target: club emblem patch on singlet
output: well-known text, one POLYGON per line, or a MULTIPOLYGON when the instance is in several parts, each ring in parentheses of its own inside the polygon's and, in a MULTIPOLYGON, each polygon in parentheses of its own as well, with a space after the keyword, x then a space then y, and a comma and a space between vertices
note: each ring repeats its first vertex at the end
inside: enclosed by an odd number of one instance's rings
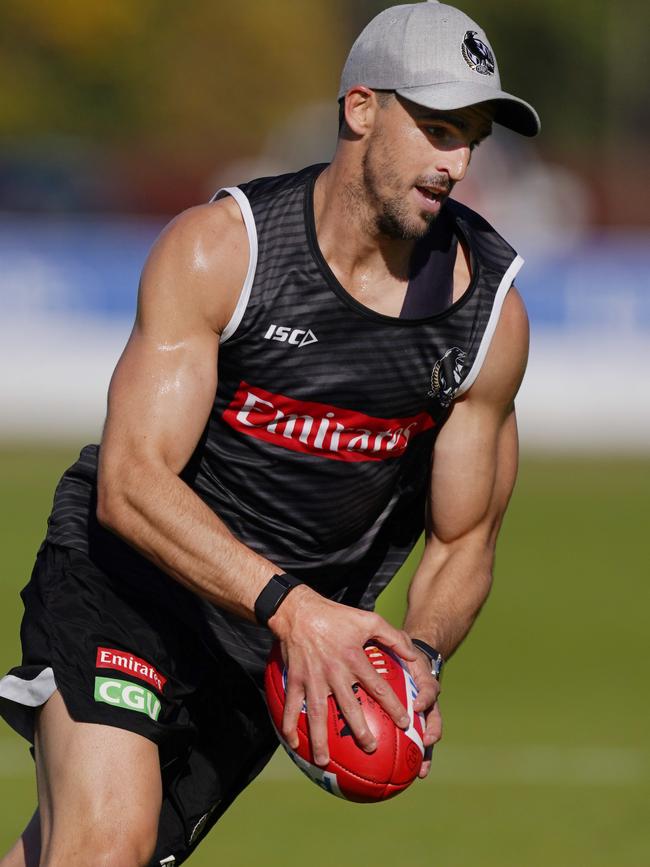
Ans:
POLYGON ((466 357, 466 353, 457 347, 453 347, 446 352, 433 368, 431 376, 431 390, 428 396, 438 398, 441 405, 446 408, 450 405, 461 383, 462 371, 466 357))
POLYGON ((357 411, 312 401, 297 400, 286 395, 275 394, 242 382, 223 415, 224 421, 241 434, 265 441, 281 448, 341 461, 379 461, 403 455, 413 437, 435 426, 435 420, 426 412, 404 418, 382 418, 369 416, 357 411))

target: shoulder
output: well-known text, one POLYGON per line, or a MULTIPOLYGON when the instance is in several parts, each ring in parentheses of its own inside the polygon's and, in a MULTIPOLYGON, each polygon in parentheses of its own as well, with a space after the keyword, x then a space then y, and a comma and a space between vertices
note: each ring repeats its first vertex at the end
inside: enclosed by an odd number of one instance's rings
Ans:
POLYGON ((181 306, 190 305, 219 331, 225 326, 236 305, 248 269, 249 249, 248 236, 239 207, 233 198, 229 196, 212 203, 192 207, 176 216, 163 230, 151 249, 143 270, 140 289, 140 306, 167 302, 181 306))
POLYGON ((446 208, 449 213, 456 221, 460 220, 476 232, 490 233, 495 235, 501 237, 495 228, 482 216, 468 206, 454 199, 447 199, 446 208))
POLYGON ((456 224, 460 224, 484 264, 497 270, 501 269, 503 265, 516 256, 516 251, 500 233, 483 217, 475 211, 455 200, 449 199, 446 204, 446 208, 456 224))
POLYGON ((323 163, 311 165, 297 171, 274 176, 262 177, 242 183, 240 188, 250 201, 257 204, 274 199, 284 200, 287 194, 297 193, 301 194, 306 186, 312 182, 324 169, 327 165, 323 163))
POLYGON ((527 364, 529 340, 529 327, 528 318, 524 303, 514 284, 509 290, 504 301, 495 333, 480 373, 463 400, 488 402, 509 411, 521 384, 527 364))

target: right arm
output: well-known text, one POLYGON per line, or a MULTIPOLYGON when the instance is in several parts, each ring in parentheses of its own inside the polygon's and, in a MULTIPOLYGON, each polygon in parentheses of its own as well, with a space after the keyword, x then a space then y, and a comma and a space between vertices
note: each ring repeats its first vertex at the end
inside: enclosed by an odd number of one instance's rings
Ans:
MULTIPOLYGON (((112 378, 98 473, 98 520, 186 587, 219 606, 254 622, 254 601, 271 576, 283 570, 236 539, 219 517, 179 478, 207 423, 216 391, 219 336, 232 314, 247 269, 248 241, 236 202, 229 199, 189 210, 172 222, 155 244, 143 271, 135 326, 112 378)), ((416 658, 408 638, 377 615, 331 602, 304 585, 292 590, 268 624, 281 641, 289 669, 283 734, 292 747, 297 745, 296 725, 304 698, 308 700, 310 731, 317 763, 328 762, 326 726, 327 695, 333 692, 360 745, 372 750, 374 740, 350 687, 360 681, 399 724, 405 712, 396 697, 366 659, 362 644, 374 637, 408 659, 416 658)))
POLYGON ((207 205, 182 213, 158 238, 143 270, 135 326, 112 378, 98 473, 98 520, 191 590, 239 615, 250 618, 256 593, 278 568, 236 540, 223 523, 179 477, 194 449, 209 417, 216 388, 218 339, 236 303, 237 289, 245 274, 246 249, 233 208, 222 205, 207 205))

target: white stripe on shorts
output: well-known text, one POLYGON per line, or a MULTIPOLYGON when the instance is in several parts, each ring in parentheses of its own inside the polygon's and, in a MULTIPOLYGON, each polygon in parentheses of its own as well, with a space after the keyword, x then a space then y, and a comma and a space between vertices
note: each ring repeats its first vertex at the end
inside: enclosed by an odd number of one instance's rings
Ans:
POLYGON ((38 676, 30 680, 20 678, 14 675, 7 675, 0 680, 0 697, 30 707, 38 707, 45 703, 57 689, 53 669, 49 667, 41 671, 38 676))

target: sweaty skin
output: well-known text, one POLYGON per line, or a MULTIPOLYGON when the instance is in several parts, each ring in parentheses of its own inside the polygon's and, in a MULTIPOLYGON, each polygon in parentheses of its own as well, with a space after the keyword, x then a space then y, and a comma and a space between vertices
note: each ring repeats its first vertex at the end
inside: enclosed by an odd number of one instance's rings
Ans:
MULTIPOLYGON (((207 421, 216 388, 218 337, 233 312, 248 263, 247 238, 237 204, 228 199, 183 213, 159 239, 144 269, 136 327, 112 380, 99 474, 99 519, 188 587, 213 602, 251 620, 257 594, 279 567, 238 542, 214 513, 178 478, 207 421)), ((423 638, 449 656, 464 637, 488 592, 496 532, 515 479, 516 430, 512 403, 524 370, 527 336, 525 314, 517 293, 510 292, 484 369, 467 396, 455 407, 435 446, 428 548, 412 584, 405 633, 395 629, 377 615, 330 602, 304 585, 291 592, 268 625, 282 642, 289 669, 283 733, 291 745, 297 745, 296 722, 305 697, 316 763, 328 762, 326 727, 327 694, 334 693, 360 745, 372 751, 374 740, 350 686, 359 680, 399 725, 405 725, 404 709, 367 661, 361 647, 371 637, 389 645, 410 663, 420 690, 417 708, 428 712, 427 744, 440 738, 440 719, 435 705, 438 689, 424 655, 413 647, 407 634, 423 638)), ((490 116, 484 107, 454 111, 453 116, 425 110, 397 98, 380 107, 373 92, 359 86, 346 95, 346 135, 341 138, 333 163, 319 178, 315 192, 315 215, 320 247, 343 286, 363 296, 363 303, 380 313, 398 315, 408 283, 408 264, 415 240, 426 232, 455 183, 465 176, 473 147, 490 131, 490 116)), ((465 291, 470 278, 465 251, 460 247, 455 274, 455 297, 465 291)))
MULTIPOLYGON (((216 388, 218 338, 233 312, 248 264, 248 241, 237 204, 230 198, 215 204, 197 207, 181 215, 160 237, 143 271, 136 325, 111 382, 108 415, 101 449, 98 492, 98 519, 190 589, 214 603, 252 621, 254 601, 271 576, 283 570, 239 542, 212 511, 177 477, 194 450, 210 413, 216 388)), ((328 693, 334 693, 360 745, 372 751, 375 742, 350 686, 360 681, 400 726, 408 725, 403 706, 368 662, 362 647, 370 638, 379 640, 411 662, 417 657, 409 638, 379 616, 330 602, 305 586, 291 592, 293 611, 300 602, 299 620, 306 626, 306 636, 296 627, 285 640, 285 651, 294 676, 289 677, 287 709, 299 708, 307 695, 312 735, 318 763, 328 763, 324 714, 328 693), (296 704, 296 673, 305 665, 305 674, 296 704)), ((278 637, 284 637, 283 622, 275 617, 269 623, 278 637)), ((295 719, 285 734, 291 743, 296 743, 295 719)))
MULTIPOLYGON (((214 603, 252 621, 255 597, 279 567, 239 542, 179 476, 193 452, 209 416, 216 390, 219 336, 234 311, 248 265, 248 239, 238 205, 230 198, 191 209, 177 217, 155 243, 142 275, 136 324, 112 379, 98 475, 98 519, 185 586, 214 603)), ((496 537, 514 483, 517 460, 517 437, 513 402, 525 368, 528 336, 526 314, 517 291, 510 289, 481 374, 466 395, 457 400, 436 441, 433 457, 425 552, 411 584, 404 630, 396 629, 378 615, 331 602, 304 585, 292 590, 269 623, 288 661, 287 699, 282 731, 289 744, 297 745, 296 726, 303 700, 307 698, 310 732, 317 764, 327 764, 326 710, 328 693, 334 694, 358 743, 369 752, 376 746, 351 686, 359 681, 400 726, 406 724, 404 709, 361 649, 370 638, 381 641, 407 660, 420 691, 414 707, 427 715, 425 745, 440 739, 439 686, 430 673, 429 660, 408 637, 420 637, 449 657, 467 633, 489 592, 496 537)), ((362 304, 380 313, 398 316, 408 284, 408 264, 415 241, 425 233, 455 184, 465 176, 472 150, 490 130, 490 110, 479 106, 447 113, 427 111, 397 98, 381 100, 368 88, 354 87, 345 98, 345 128, 332 163, 319 177, 315 190, 315 216, 320 249, 342 285, 362 304)), ((2 867, 87 863, 78 854, 93 851, 95 863, 145 863, 155 843, 160 801, 160 771, 156 745, 133 732, 73 722, 57 692, 38 715, 36 755, 44 860, 38 862, 40 842, 30 830, 2 862, 2 867), (115 791, 104 769, 113 766, 118 754, 126 777, 134 766, 140 770, 127 790, 115 791), (91 829, 122 827, 124 815, 136 816, 116 842, 91 829), (79 815, 103 818, 79 825, 79 815), (93 758, 86 764, 70 759, 80 754, 93 758)), ((471 276, 466 252, 460 244, 454 275, 454 301, 466 290, 471 276)))
MULTIPOLYGON (((473 150, 490 132, 490 109, 482 105, 447 113, 433 112, 396 97, 380 110, 373 92, 361 87, 352 89, 345 98, 348 135, 339 142, 338 157, 321 176, 315 190, 316 221, 320 247, 340 282, 363 304, 387 315, 399 316, 408 283, 408 267, 414 240, 424 234, 455 184, 465 176, 473 150), (382 207, 391 214, 390 224, 401 237, 387 237, 377 216, 382 207), (423 207, 419 187, 424 184, 433 195, 431 203, 423 207), (359 177, 372 186, 370 196, 363 196, 359 177), (373 294, 362 290, 369 275, 373 294), (340 187, 349 190, 345 196, 335 194, 340 187), (356 146, 366 140, 366 150, 356 146)), ((524 374, 528 350, 528 322, 522 299, 514 287, 508 292, 486 360, 475 383, 455 404, 435 443, 424 553, 410 587, 404 627, 409 636, 424 639, 448 659, 466 635, 489 593, 497 534, 515 482, 518 454, 514 400, 524 374)), ((430 674, 430 661, 418 649, 411 670, 421 691, 414 707, 427 715, 425 745, 432 746, 442 735, 442 723, 437 702, 439 687, 430 674)), ((469 254, 460 243, 454 273, 453 302, 457 301, 470 285, 469 254)), ((428 775, 431 761, 424 761, 420 776, 428 775)))

